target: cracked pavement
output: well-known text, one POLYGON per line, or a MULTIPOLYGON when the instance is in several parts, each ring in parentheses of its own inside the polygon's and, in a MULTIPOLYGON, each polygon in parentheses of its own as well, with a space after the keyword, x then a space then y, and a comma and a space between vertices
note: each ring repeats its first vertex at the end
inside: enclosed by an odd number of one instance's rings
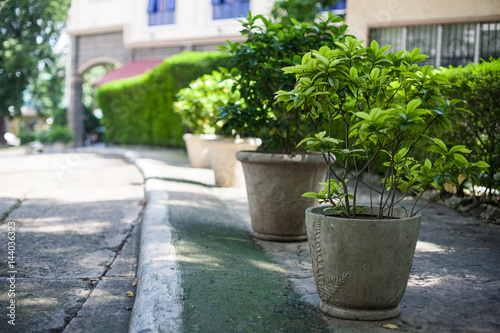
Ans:
POLYGON ((0 245, 1 261, 0 280, 0 304, 3 311, 0 322, 0 332, 127 332, 134 297, 126 296, 129 291, 134 295, 140 226, 139 222, 144 202, 143 177, 136 167, 121 159, 88 154, 42 154, 26 155, 23 149, 0 150, 0 245), (8 258, 8 236, 14 236, 14 258, 8 258), (15 321, 6 316, 11 299, 15 301, 15 321), (9 278, 15 276, 15 296, 12 292, 9 278))

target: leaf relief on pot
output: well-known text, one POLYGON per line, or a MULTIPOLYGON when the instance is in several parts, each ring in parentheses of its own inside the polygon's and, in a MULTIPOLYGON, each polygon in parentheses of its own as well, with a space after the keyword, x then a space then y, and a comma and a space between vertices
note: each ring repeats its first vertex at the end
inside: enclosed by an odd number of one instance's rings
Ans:
POLYGON ((324 271, 324 265, 320 239, 321 235, 321 223, 319 220, 314 223, 314 243, 311 247, 311 253, 313 257, 313 266, 315 265, 317 269, 314 270, 318 293, 321 299, 328 301, 338 292, 340 288, 347 280, 349 276, 349 273, 344 273, 331 277, 326 278, 324 271))

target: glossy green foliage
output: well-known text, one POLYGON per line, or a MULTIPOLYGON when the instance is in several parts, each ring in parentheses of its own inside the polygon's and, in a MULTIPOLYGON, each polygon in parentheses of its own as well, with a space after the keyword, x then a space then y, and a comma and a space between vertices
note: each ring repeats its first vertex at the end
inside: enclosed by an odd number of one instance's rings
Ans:
MULTIPOLYGON (((403 50, 396 53, 387 53, 389 46, 380 47, 375 41, 365 48, 360 41, 347 37, 345 43, 338 43, 336 49, 325 46, 304 55, 300 64, 283 68, 284 72, 296 75, 297 84, 289 91, 282 90, 277 92, 277 101, 292 112, 300 108, 302 114, 311 120, 316 130, 316 134, 302 141, 308 148, 319 149, 331 163, 330 174, 335 183, 328 183, 325 200, 329 201, 342 215, 351 216, 357 211, 356 194, 360 182, 365 183, 373 193, 378 194, 376 205, 391 210, 408 194, 416 194, 419 199, 428 187, 455 193, 458 185, 488 165, 484 162, 471 163, 465 157, 470 151, 463 145, 448 146, 435 136, 451 130, 451 107, 461 101, 444 99, 443 92, 451 88, 448 80, 431 66, 420 67, 417 63, 427 58, 418 49, 408 52, 403 50), (383 166, 384 174, 381 185, 363 181, 363 174, 370 172, 375 160, 383 166), (419 161, 414 154, 420 144, 424 146, 437 158, 419 161), (343 137, 331 137, 332 129, 339 126, 344 129, 343 137), (337 193, 336 188, 341 188, 343 193, 340 201, 337 193), (347 177, 352 178, 355 184, 348 183, 347 177), (330 119, 325 125, 324 118, 330 119)), ((412 214, 418 212, 413 206, 412 214)))
POLYGON ((222 73, 215 71, 211 74, 206 74, 190 83, 188 87, 180 90, 177 95, 177 100, 174 104, 174 111, 179 114, 185 127, 190 132, 196 134, 221 134, 221 121, 217 121, 219 114, 219 108, 231 104, 241 105, 243 101, 240 96, 239 90, 232 90, 233 80, 229 79, 224 79, 222 73))
POLYGON ((247 37, 245 42, 228 43, 223 49, 227 50, 231 55, 233 69, 224 71, 235 80, 234 90, 238 89, 246 104, 242 106, 229 105, 221 110, 221 118, 224 122, 223 131, 229 135, 233 133, 262 139, 261 150, 288 153, 296 152, 298 142, 306 135, 313 131, 312 124, 302 117, 297 110, 288 112, 283 105, 275 104, 274 91, 292 89, 295 82, 294 75, 287 74, 281 71, 282 67, 298 64, 304 54, 323 45, 335 46, 335 41, 342 41, 347 27, 341 24, 342 19, 331 15, 326 19, 322 19, 317 22, 300 23, 293 19, 293 25, 285 26, 276 23, 260 15, 253 16, 249 12, 248 17, 240 21, 243 26, 242 35, 247 37))
POLYGON ((105 140, 111 143, 165 146, 183 146, 182 136, 183 126, 179 115, 174 112, 173 107, 178 91, 188 86, 190 82, 218 68, 229 64, 229 57, 221 52, 184 52, 168 58, 160 65, 154 69, 142 75, 105 84, 99 87, 97 94, 98 105, 103 111, 102 123, 105 128, 105 140))

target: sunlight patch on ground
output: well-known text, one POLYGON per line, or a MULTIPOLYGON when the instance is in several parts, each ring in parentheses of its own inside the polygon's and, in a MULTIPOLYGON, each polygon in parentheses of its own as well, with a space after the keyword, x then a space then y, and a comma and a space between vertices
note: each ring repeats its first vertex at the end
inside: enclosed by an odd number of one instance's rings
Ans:
POLYGON ((410 276, 409 280, 408 281, 408 286, 411 287, 427 287, 439 284, 444 280, 444 276, 430 275, 424 275, 422 276, 410 276))
POLYGON ((438 253, 445 253, 449 251, 451 249, 443 247, 433 243, 422 241, 418 241, 416 247, 416 252, 438 253))
POLYGON ((283 271, 283 269, 277 265, 272 263, 262 261, 254 260, 248 260, 248 262, 258 268, 271 271, 282 273, 283 271))
MULTIPOLYGON (((85 221, 85 228, 82 228, 82 223, 69 223, 53 225, 41 224, 40 226, 39 224, 31 226, 27 225, 22 225, 22 233, 60 234, 67 234, 65 233, 74 234, 84 235, 97 234, 103 232, 111 228, 112 224, 109 222, 93 222, 85 221)), ((42 222, 58 222, 64 220, 61 218, 50 218, 48 219, 37 219, 37 223, 42 222)))

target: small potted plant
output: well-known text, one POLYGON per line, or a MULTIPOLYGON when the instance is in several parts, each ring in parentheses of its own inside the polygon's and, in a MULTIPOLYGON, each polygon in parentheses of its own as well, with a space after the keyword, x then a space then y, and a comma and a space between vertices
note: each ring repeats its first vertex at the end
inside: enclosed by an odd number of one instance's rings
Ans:
POLYGON ((70 129, 66 126, 58 126, 56 125, 51 127, 48 133, 48 141, 53 145, 56 152, 64 152, 68 149, 68 145, 72 142, 74 138, 73 134, 70 129))
POLYGON ((443 92, 450 87, 445 77, 430 66, 419 67, 417 63, 427 58, 418 49, 385 54, 390 46, 380 47, 374 40, 369 47, 362 47, 362 42, 347 36, 345 43, 337 43, 337 48, 322 47, 303 56, 301 64, 284 68, 284 72, 296 75, 297 82, 293 90, 277 92, 277 100, 293 112, 300 111, 316 128, 315 134, 300 143, 308 148, 319 148, 329 169, 328 178, 320 192, 307 192, 304 196, 317 198, 326 205, 306 209, 306 221, 316 286, 321 299, 320 309, 326 314, 346 319, 379 320, 399 315, 399 303, 405 290, 420 229, 421 210, 438 196, 439 192, 429 200, 422 200, 424 191, 431 189, 454 193, 462 182, 489 165, 484 162, 471 163, 464 155, 470 151, 463 145, 448 147, 438 137, 441 132, 451 130, 450 108, 461 101, 444 99, 443 92), (376 182, 369 176, 374 168, 384 172, 380 182, 376 182), (429 153, 419 162, 418 146, 424 146, 429 153), (369 196, 364 202, 358 197, 363 187, 369 196), (331 135, 342 128, 342 137, 331 135))
POLYGON ((188 87, 179 91, 177 95, 177 100, 174 104, 174 111, 179 114, 184 124, 190 132, 183 135, 191 166, 197 168, 212 168, 215 174, 216 186, 232 186, 237 182, 235 173, 239 163, 234 156, 237 149, 257 149, 258 143, 256 139, 230 138, 221 136, 222 121, 218 120, 219 108, 230 104, 237 105, 243 103, 238 90, 232 90, 233 80, 225 78, 220 72, 215 71, 210 74, 206 74, 190 83, 188 87))
POLYGON ((174 111, 180 116, 182 121, 188 132, 183 135, 190 163, 193 168, 209 168, 210 164, 208 154, 208 148, 205 143, 205 140, 212 140, 220 137, 220 129, 221 123, 216 121, 218 113, 218 108, 225 105, 230 102, 235 102, 240 99, 238 92, 230 93, 232 82, 229 80, 222 81, 221 73, 215 71, 210 75, 204 75, 190 83, 188 87, 180 90, 176 95, 177 100, 174 104, 174 111))
POLYGON ((308 188, 311 182, 324 180, 327 171, 320 155, 308 154, 296 146, 314 127, 298 113, 287 112, 286 108, 274 102, 274 91, 281 89, 292 89, 294 84, 294 76, 283 73, 280 68, 299 63, 302 55, 314 48, 324 45, 334 46, 334 41, 343 39, 346 26, 340 24, 342 19, 331 15, 316 22, 300 23, 293 19, 291 25, 278 24, 260 15, 254 16, 250 13, 240 21, 243 26, 242 34, 247 37, 246 41, 230 43, 224 49, 231 53, 234 69, 224 71, 236 81, 233 89, 239 89, 245 104, 227 106, 221 109, 222 129, 227 134, 235 130, 261 139, 262 143, 257 152, 239 151, 235 157, 242 162, 247 190, 252 226, 255 237, 266 240, 279 241, 299 241, 307 239, 304 216, 300 212, 309 206, 317 204, 317 198, 301 198, 301 194, 308 188))

